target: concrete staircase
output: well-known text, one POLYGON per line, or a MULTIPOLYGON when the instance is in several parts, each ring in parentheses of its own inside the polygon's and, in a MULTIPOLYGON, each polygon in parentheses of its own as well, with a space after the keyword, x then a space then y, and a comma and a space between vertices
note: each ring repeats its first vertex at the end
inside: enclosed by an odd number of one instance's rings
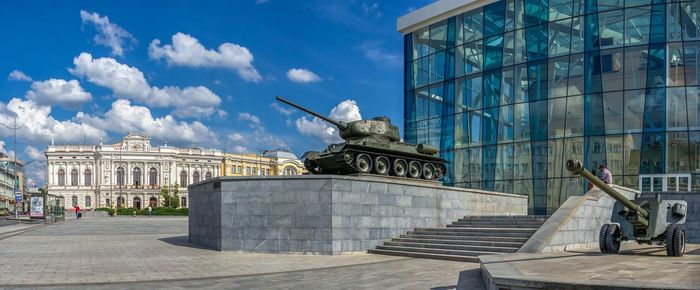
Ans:
POLYGON ((546 220, 548 216, 467 216, 443 228, 417 228, 398 238, 394 238, 368 252, 370 253, 414 257, 471 262, 478 262, 477 255, 483 255, 516 252, 546 220))

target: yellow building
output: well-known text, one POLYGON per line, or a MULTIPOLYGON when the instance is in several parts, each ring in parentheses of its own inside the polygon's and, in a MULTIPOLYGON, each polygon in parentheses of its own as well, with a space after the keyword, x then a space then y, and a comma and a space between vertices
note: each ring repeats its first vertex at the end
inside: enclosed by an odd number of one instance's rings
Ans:
POLYGON ((294 154, 286 151, 276 150, 265 150, 262 155, 252 153, 242 154, 224 153, 224 157, 221 170, 223 176, 241 176, 264 175, 299 175, 307 172, 302 163, 294 154))

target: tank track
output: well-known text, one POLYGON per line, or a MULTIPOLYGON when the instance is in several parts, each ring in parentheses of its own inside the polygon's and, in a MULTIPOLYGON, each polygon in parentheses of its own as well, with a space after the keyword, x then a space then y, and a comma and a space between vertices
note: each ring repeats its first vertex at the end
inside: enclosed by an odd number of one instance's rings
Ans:
POLYGON ((431 163, 433 166, 438 165, 442 166, 443 170, 442 174, 438 175, 434 175, 434 177, 428 180, 436 180, 442 178, 446 173, 446 167, 444 162, 417 158, 392 154, 381 153, 350 148, 339 151, 335 157, 336 164, 338 165, 337 173, 342 174, 364 173, 357 168, 354 161, 358 154, 366 154, 370 156, 373 162, 377 156, 385 156, 389 159, 389 163, 391 168, 387 175, 377 174, 373 165, 369 174, 383 176, 390 176, 411 179, 425 179, 422 172, 418 178, 410 177, 408 173, 404 176, 396 176, 393 169, 394 160, 399 158, 405 160, 408 165, 412 161, 420 162, 419 163, 422 169, 425 163, 431 163), (352 161, 348 162, 345 158, 346 153, 352 153, 354 157, 352 161))

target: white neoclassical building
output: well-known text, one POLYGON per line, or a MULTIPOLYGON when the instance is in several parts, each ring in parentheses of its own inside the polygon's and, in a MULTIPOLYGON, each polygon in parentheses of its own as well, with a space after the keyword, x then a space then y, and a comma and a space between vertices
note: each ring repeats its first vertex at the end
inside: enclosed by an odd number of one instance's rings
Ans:
POLYGON ((45 154, 47 158, 47 184, 49 193, 64 196, 66 209, 76 204, 86 209, 110 206, 113 202, 117 207, 128 207, 143 208, 147 206, 161 206, 160 191, 162 187, 171 188, 170 192, 174 192, 174 186, 178 187, 181 207, 187 207, 189 198, 186 187, 190 184, 219 176, 223 157, 222 152, 215 150, 192 148, 179 148, 167 146, 151 146, 149 137, 141 134, 131 133, 115 144, 89 146, 79 145, 49 146, 45 154))

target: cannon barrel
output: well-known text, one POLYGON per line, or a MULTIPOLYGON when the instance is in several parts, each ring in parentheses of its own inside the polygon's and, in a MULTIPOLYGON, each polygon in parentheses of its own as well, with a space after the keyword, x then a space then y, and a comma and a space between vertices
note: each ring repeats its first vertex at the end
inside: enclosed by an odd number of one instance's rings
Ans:
POLYGON ((283 98, 279 96, 275 97, 279 101, 289 105, 307 113, 319 118, 325 121, 334 125, 340 129, 342 130, 347 128, 348 127, 347 123, 341 121, 335 120, 317 113, 303 107, 283 98))
POLYGON ((615 190, 609 185, 605 183, 590 172, 585 169, 581 161, 577 160, 568 160, 566 163, 566 167, 571 173, 575 175, 579 175, 589 181, 609 195, 631 211, 636 212, 644 218, 648 218, 649 214, 648 212, 615 190))

